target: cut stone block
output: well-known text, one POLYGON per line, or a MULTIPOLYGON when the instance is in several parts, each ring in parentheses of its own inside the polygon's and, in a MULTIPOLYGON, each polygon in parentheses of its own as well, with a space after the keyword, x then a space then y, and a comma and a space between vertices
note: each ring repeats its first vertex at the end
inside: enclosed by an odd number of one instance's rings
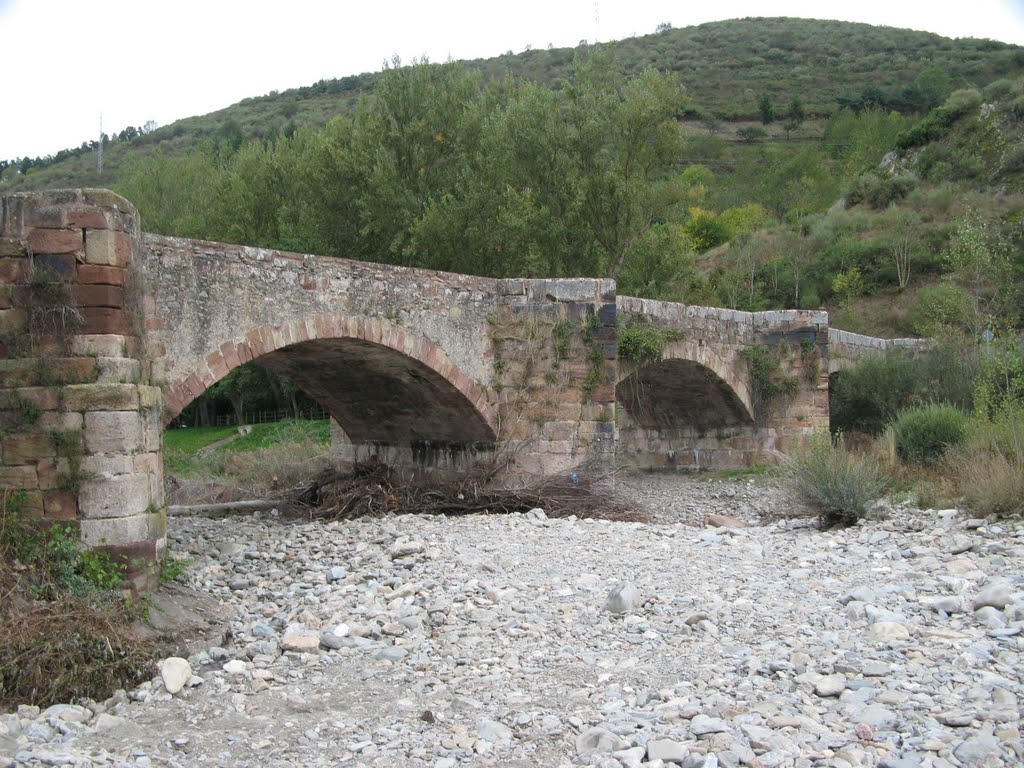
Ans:
POLYGON ((67 409, 74 411, 82 411, 105 410, 109 411, 124 410, 137 410, 139 406, 137 386, 130 384, 97 383, 93 384, 72 385, 64 388, 64 404, 67 409))
POLYGON ((142 449, 143 445, 142 419, 137 411, 93 411, 84 414, 85 432, 85 451, 91 454, 104 453, 133 453, 142 449))
POLYGON ((82 517, 86 519, 107 518, 122 518, 144 513, 150 506, 149 476, 143 474, 127 474, 87 481, 83 484, 79 496, 79 505, 82 517))

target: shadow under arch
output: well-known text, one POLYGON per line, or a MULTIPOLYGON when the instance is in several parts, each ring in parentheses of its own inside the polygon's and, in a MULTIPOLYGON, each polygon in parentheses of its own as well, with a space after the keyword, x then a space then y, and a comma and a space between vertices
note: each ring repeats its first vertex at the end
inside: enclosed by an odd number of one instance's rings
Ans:
POLYGON ((638 425, 648 429, 666 429, 691 428, 703 433, 717 429, 754 424, 754 411, 748 386, 739 372, 716 352, 699 341, 685 339, 669 342, 661 360, 634 367, 620 366, 620 380, 616 388, 616 399, 638 425))
POLYGON ((645 429, 662 430, 690 429, 702 434, 716 430, 754 424, 754 420, 749 406, 735 389, 715 371, 699 362, 683 358, 661 360, 638 368, 621 380, 616 388, 616 399, 636 424, 645 429))
POLYGON ((496 432, 496 410, 483 387, 464 375, 437 344, 384 319, 338 315, 316 315, 306 319, 278 325, 264 325, 246 332, 243 340, 229 340, 210 352, 202 369, 181 374, 164 390, 164 420, 165 426, 193 400, 235 368, 252 361, 288 378, 322 405, 354 444, 379 443, 494 444, 496 432))

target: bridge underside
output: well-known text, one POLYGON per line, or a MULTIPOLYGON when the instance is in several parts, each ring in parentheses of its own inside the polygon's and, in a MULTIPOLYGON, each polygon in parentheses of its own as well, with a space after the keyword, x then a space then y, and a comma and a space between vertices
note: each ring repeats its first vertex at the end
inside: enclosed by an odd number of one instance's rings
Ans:
POLYGON ((493 443, 494 433, 480 415, 451 384, 425 365, 382 346, 355 339, 333 339, 306 342, 285 347, 258 358, 257 363, 277 374, 287 377, 324 407, 354 442, 398 442, 429 441, 473 443, 493 443))
POLYGON ((772 440, 759 432, 749 411, 735 391, 712 370, 696 362, 683 359, 670 359, 649 364, 635 371, 620 382, 616 389, 616 398, 620 408, 618 454, 620 461, 645 469, 705 470, 749 465, 763 460, 773 452, 772 440))
POLYGON ((711 370, 695 362, 687 360, 662 360, 637 370, 620 383, 616 390, 617 401, 637 425, 646 429, 688 429, 700 433, 721 429, 726 429, 753 422, 743 404, 734 391, 711 370))
POLYGON ((443 377, 422 363, 383 346, 356 339, 322 339, 283 347, 259 358, 254 362, 287 378, 325 408, 332 418, 332 460, 341 467, 375 456, 396 466, 427 470, 461 470, 494 451, 495 433, 467 399, 443 377))

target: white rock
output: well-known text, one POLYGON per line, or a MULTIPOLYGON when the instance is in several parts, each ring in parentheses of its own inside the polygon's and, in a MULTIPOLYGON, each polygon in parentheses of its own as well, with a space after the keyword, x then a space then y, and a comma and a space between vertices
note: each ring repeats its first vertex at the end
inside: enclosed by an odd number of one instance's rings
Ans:
POLYGON ((181 691, 189 681, 193 674, 192 668, 186 659, 178 657, 170 657, 159 663, 160 677, 167 692, 173 695, 181 691))
POLYGON ((907 640, 910 638, 910 633, 906 626, 898 622, 886 621, 878 621, 869 626, 868 636, 871 642, 880 643, 907 640))
POLYGON ((511 742, 513 735, 513 731, 508 727, 497 721, 489 719, 482 719, 477 722, 476 727, 477 732, 480 738, 493 744, 498 745, 507 745, 511 742))
POLYGON ((835 697, 840 695, 846 688, 846 679, 844 675, 840 674, 821 676, 814 682, 815 693, 821 697, 835 697))
POLYGON ((647 744, 647 755, 649 760, 660 760, 681 763, 687 758, 689 751, 687 747, 683 743, 669 739, 650 739, 647 744))
POLYGON ((612 589, 605 600, 605 610, 615 614, 624 614, 634 612, 642 606, 642 598, 640 592, 632 583, 627 581, 619 584, 612 589))
POLYGON ((1012 599, 1012 592, 1009 584, 1003 581, 997 581, 989 586, 974 598, 973 605, 975 610, 984 607, 990 607, 1001 610, 1011 603, 1012 599))

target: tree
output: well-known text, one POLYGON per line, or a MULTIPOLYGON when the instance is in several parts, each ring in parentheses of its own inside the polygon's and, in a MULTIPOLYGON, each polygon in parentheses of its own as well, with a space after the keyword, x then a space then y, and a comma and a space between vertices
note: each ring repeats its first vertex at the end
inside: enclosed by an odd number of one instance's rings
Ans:
POLYGON ((611 61, 606 54, 597 52, 576 60, 573 75, 566 87, 570 145, 577 181, 583 200, 583 215, 589 230, 603 253, 603 274, 615 278, 625 262, 634 243, 657 219, 683 197, 677 177, 661 175, 682 149, 682 137, 674 118, 683 104, 683 93, 677 82, 649 68, 625 84, 612 71, 611 61))
POLYGON ((786 111, 784 126, 788 137, 791 132, 800 128, 806 120, 806 115, 804 106, 802 100, 798 97, 793 97, 786 111))
POLYGON ((968 211, 956 224, 950 243, 942 255, 952 271, 951 279, 971 297, 973 308, 972 331, 977 338, 985 329, 1004 323, 1014 324, 1019 312, 1010 246, 995 224, 972 211, 968 211))
POLYGON ((762 124, 767 125, 771 124, 775 120, 774 106, 770 95, 766 91, 760 99, 758 107, 762 124))
POLYGON ((765 129, 759 126, 743 126, 736 131, 737 135, 745 144, 753 144, 763 141, 767 136, 765 129))

